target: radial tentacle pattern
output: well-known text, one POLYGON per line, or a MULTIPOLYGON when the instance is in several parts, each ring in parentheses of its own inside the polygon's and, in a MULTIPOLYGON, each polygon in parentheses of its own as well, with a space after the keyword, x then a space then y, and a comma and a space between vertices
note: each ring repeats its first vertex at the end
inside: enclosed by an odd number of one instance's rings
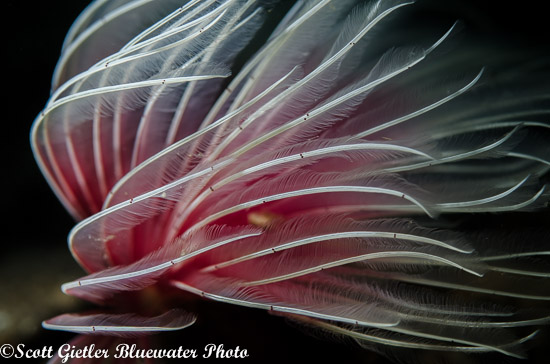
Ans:
POLYGON ((378 1, 330 0, 298 1, 287 9, 276 27, 265 26, 277 15, 275 3, 255 0, 95 0, 76 21, 67 36, 54 77, 51 98, 33 125, 31 140, 38 164, 62 203, 78 222, 69 235, 70 251, 89 275, 62 286, 64 292, 107 307, 118 307, 117 313, 66 314, 44 322, 46 328, 125 337, 188 327, 196 318, 183 307, 136 309, 140 292, 155 292, 161 302, 165 291, 192 293, 206 299, 267 310, 387 354, 416 349, 470 353, 496 352, 513 357, 524 357, 523 345, 550 321, 550 237, 543 231, 530 231, 524 234, 460 231, 440 217, 534 211, 548 206, 550 193, 544 183, 550 167, 549 89, 529 87, 521 72, 535 76, 536 66, 515 66, 505 71, 471 55, 489 50, 463 50, 454 36, 460 32, 455 23, 428 32, 400 27, 415 6, 411 1, 378 1), (511 92, 495 93, 494 80, 511 92))

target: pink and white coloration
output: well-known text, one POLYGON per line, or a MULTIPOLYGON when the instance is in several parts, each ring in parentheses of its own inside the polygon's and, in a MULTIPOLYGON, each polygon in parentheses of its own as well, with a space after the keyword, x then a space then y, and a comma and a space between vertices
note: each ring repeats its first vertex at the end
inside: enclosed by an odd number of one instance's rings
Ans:
POLYGON ((95 0, 78 19, 68 34, 54 78, 54 92, 32 129, 33 150, 43 172, 62 203, 79 222, 68 236, 72 254, 90 275, 62 286, 65 293, 110 307, 130 302, 126 314, 61 315, 44 323, 47 328, 108 335, 128 336, 183 328, 194 323, 194 315, 175 308, 160 313, 158 306, 129 311, 144 291, 163 301, 163 291, 185 290, 205 298, 272 311, 377 348, 414 349, 473 353, 494 352, 522 358, 522 344, 536 334, 536 326, 550 322, 548 310, 526 311, 512 307, 517 301, 542 302, 550 300, 548 241, 532 238, 529 244, 512 236, 476 236, 455 231, 420 227, 417 219, 451 213, 496 213, 533 210, 545 206, 550 198, 539 178, 549 171, 550 161, 548 111, 541 107, 549 98, 542 90, 484 100, 484 68, 452 57, 445 48, 455 30, 452 24, 444 32, 405 46, 415 35, 392 31, 396 18, 413 4, 408 1, 299 1, 292 7, 262 47, 233 75, 230 71, 239 53, 247 47, 270 13, 256 0, 95 0))

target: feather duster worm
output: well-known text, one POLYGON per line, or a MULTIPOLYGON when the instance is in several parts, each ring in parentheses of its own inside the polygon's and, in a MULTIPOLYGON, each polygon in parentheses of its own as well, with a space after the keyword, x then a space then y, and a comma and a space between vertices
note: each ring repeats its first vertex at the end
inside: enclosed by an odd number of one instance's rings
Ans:
MULTIPOLYGON (((550 167, 548 91, 522 88, 522 93, 488 98, 485 68, 449 48, 456 26, 451 24, 438 34, 427 35, 419 29, 404 31, 396 25, 413 3, 408 1, 299 1, 291 7, 259 50, 252 54, 252 41, 270 15, 260 0, 112 0, 97 0, 78 18, 67 36, 55 74, 51 98, 33 125, 31 140, 38 164, 62 203, 79 222, 68 236, 71 253, 89 275, 62 286, 64 292, 107 307, 120 307, 124 313, 65 314, 44 322, 44 327, 90 334, 132 336, 187 327, 195 321, 194 315, 178 308, 140 307, 139 298, 151 293, 161 302, 167 290, 190 292, 207 299, 267 310, 331 333, 346 336, 385 354, 415 349, 469 353, 495 352, 514 357, 524 357, 523 347, 550 318, 545 302, 550 301, 548 236, 529 235, 529 241, 512 234, 476 234, 446 229, 435 220, 443 214, 497 213, 534 210, 546 206, 550 197, 541 179, 550 167)), ((514 73, 502 82, 514 85, 514 73)))

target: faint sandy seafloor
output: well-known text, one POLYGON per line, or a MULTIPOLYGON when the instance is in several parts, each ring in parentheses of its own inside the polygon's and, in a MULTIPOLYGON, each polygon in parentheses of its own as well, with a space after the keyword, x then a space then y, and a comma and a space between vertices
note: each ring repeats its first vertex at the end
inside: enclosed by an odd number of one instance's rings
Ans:
POLYGON ((0 292, 2 292, 2 300, 0 304, 0 343, 17 343, 26 341, 42 335, 44 330, 39 326, 42 320, 50 315, 79 309, 82 304, 77 299, 63 294, 60 290, 60 286, 68 277, 81 275, 81 270, 64 249, 42 247, 29 250, 25 249, 13 251, 3 255, 0 267, 0 292))
MULTIPOLYGON (((5 2, 6 12, 14 23, 3 22, 4 34, 13 35, 5 40, 8 50, 3 61, 7 64, 6 87, 13 87, 3 102, 3 152, 6 213, 2 223, 2 252, 0 256, 0 343, 23 344, 30 348, 40 348, 46 344, 57 348, 75 335, 68 333, 48 331, 41 328, 40 322, 55 315, 67 312, 77 312, 93 307, 60 292, 60 284, 84 274, 71 257, 64 239, 73 223, 59 204, 38 170, 31 154, 28 139, 31 122, 43 107, 48 97, 48 86, 64 35, 74 19, 88 2, 87 0, 55 0, 48 2, 34 2, 31 6, 18 0, 5 2)), ((208 343, 224 344, 226 348, 239 346, 248 349, 250 355, 249 362, 314 361, 318 360, 340 362, 387 363, 386 359, 349 343, 335 342, 310 336, 278 317, 272 316, 262 311, 202 301, 199 306, 199 322, 186 330, 157 337, 167 347, 201 348, 208 343)), ((488 29, 497 25, 526 36, 531 46, 549 47, 548 42, 540 32, 545 28, 540 23, 545 16, 541 9, 507 7, 506 3, 498 2, 499 6, 492 14, 490 5, 482 5, 482 11, 471 16, 473 21, 488 29), (504 20, 494 21, 503 12, 504 20)), ((483 220, 470 219, 463 224, 473 229, 482 224, 498 229, 511 229, 515 227, 548 228, 550 217, 547 211, 529 217, 519 214, 499 216, 485 216, 483 220)), ((529 362, 546 363, 550 357, 549 338, 547 334, 537 339, 538 346, 531 354, 529 362)), ((510 360, 498 355, 493 362, 506 363, 510 360)), ((451 8, 461 2, 452 0, 444 4, 451 8)), ((420 362, 431 362, 429 352, 420 362)), ((522 5, 514 1, 515 7, 522 5)), ((462 3, 476 3, 471 0, 462 3)))

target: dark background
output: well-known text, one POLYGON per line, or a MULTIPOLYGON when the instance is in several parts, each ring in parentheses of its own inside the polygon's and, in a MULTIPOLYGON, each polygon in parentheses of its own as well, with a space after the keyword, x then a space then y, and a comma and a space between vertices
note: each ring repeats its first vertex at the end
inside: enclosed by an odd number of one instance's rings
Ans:
MULTIPOLYGON (((4 71, 2 105, 2 183, 4 192, 0 265, 0 343, 26 343, 28 347, 37 348, 47 345, 54 345, 54 349, 71 338, 72 334, 47 331, 40 328, 40 321, 58 314, 83 309, 82 304, 60 293, 58 285, 83 274, 68 252, 65 238, 74 223, 51 191, 34 162, 29 143, 29 134, 32 122, 48 100, 50 80, 66 33, 72 22, 87 4, 87 0, 54 0, 50 1, 3 1, 2 65, 4 71)), ((246 362, 312 361, 323 359, 327 361, 385 363, 385 359, 375 354, 361 350, 351 344, 316 339, 287 324, 283 318, 271 316, 261 311, 212 303, 202 303, 204 313, 197 324, 181 332, 165 336, 165 341, 175 343, 169 347, 182 346, 201 349, 207 343, 223 343, 227 348, 238 346, 248 349, 251 356, 246 362)), ((542 1, 507 2, 503 1, 419 1, 415 6, 430 8, 434 20, 462 19, 468 34, 497 40, 520 52, 524 50, 549 50, 548 14, 542 1)), ((517 219, 508 216, 488 217, 487 223, 497 226, 510 224, 517 219)), ((533 353, 532 362, 547 362, 549 351, 546 347, 540 347, 533 353)), ((548 214, 542 213, 528 220, 534 226, 550 222, 548 214)), ((507 358, 498 357, 495 362, 512 362, 507 358)))

